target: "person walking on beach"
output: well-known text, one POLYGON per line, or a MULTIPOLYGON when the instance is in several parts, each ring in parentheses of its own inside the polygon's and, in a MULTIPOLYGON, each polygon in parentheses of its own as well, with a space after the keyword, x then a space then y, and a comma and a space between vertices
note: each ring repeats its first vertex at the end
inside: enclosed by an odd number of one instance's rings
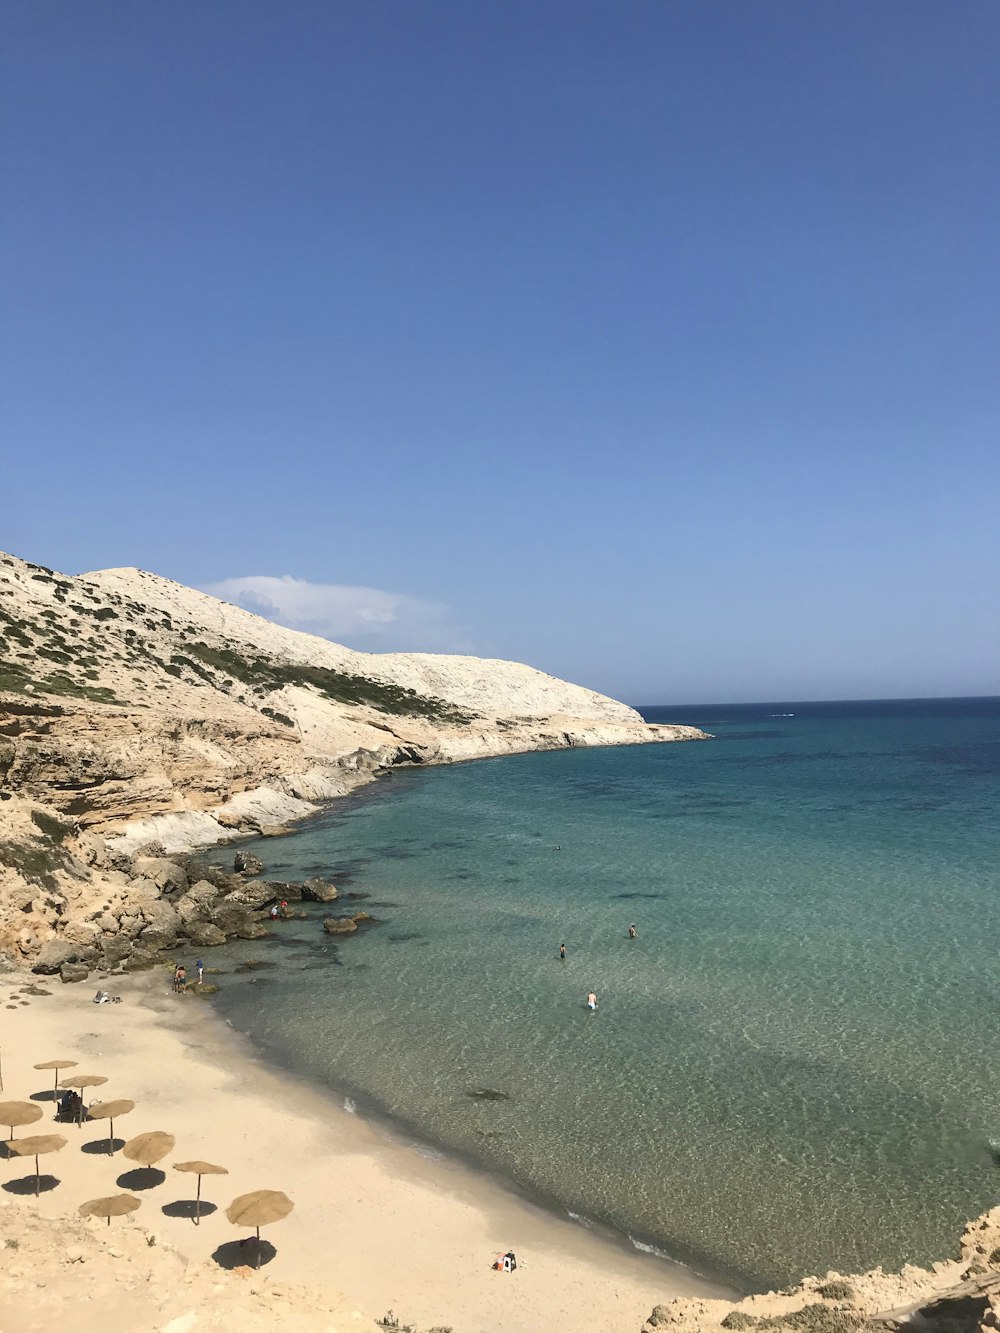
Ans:
POLYGON ((592 989, 588 994, 587 999, 587 1007, 592 1011, 596 1011, 598 1004, 596 994, 592 989))
POLYGON ((559 947, 559 956, 561 960, 565 961, 566 957, 566 947, 564 943, 561 943, 559 947))

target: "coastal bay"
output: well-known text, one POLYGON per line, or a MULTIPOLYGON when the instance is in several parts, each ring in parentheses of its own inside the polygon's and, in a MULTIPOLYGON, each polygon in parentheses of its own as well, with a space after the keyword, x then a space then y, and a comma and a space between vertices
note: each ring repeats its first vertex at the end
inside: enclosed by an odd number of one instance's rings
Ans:
MULTIPOLYGON (((289 1294, 287 1314, 302 1328, 365 1328, 391 1308, 409 1322, 521 1333, 566 1326, 587 1333, 635 1333, 653 1306, 667 1296, 725 1297, 726 1288, 582 1230, 445 1156, 429 1157, 344 1109, 341 1100, 264 1063, 257 1052, 195 995, 171 995, 169 973, 160 970, 114 981, 123 1003, 94 1006, 80 987, 61 987, 5 1014, 3 1046, 5 1097, 23 1097, 47 1081, 31 1067, 54 1051, 108 1077, 109 1095, 134 1099, 136 1109, 114 1127, 119 1138, 161 1128, 177 1137, 162 1186, 136 1191, 143 1204, 133 1220, 115 1224, 153 1236, 198 1267, 242 1234, 225 1219, 225 1205, 242 1192, 267 1187, 287 1192, 296 1206, 288 1219, 263 1232, 276 1251, 256 1280, 266 1288, 291 1284, 323 1294, 324 1314, 312 1313, 303 1297, 289 1294), (196 1228, 184 1217, 163 1215, 162 1206, 190 1195, 190 1179, 173 1173, 170 1162, 202 1157, 228 1167, 229 1175, 204 1179, 204 1196, 218 1205, 196 1228), (517 1274, 508 1278, 490 1269, 494 1255, 514 1245, 520 1258, 517 1274)), ((21 1216, 62 1217, 86 1199, 115 1191, 115 1179, 131 1165, 120 1156, 79 1150, 83 1143, 100 1140, 103 1127, 97 1123, 61 1129, 69 1144, 44 1165, 61 1183, 36 1199, 33 1194, 0 1194, 0 1235, 16 1238, 21 1216)), ((73 1266, 47 1285, 42 1312, 72 1298, 73 1266)), ((8 1274, 0 1283, 6 1294, 4 1327, 21 1330, 32 1325, 11 1320, 14 1295, 8 1274)), ((75 1327, 107 1327, 108 1309, 74 1314, 75 1327)), ((161 1327, 127 1314, 119 1328, 161 1327)), ((7 974, 3 993, 21 995, 21 983, 7 974)), ((4 1164, 5 1179, 21 1176, 17 1160, 4 1164)), ((178 1289, 172 1313, 183 1314, 184 1289, 178 1289)), ((146 1256, 155 1275, 156 1253, 146 1256)))
POLYGON ((832 1266, 844 1271, 935 1259, 964 1222, 992 1202, 993 1079, 989 1009, 967 1004, 992 964, 987 940, 973 936, 994 909, 996 830, 987 815, 995 789, 996 704, 824 707, 720 711, 691 718, 718 734, 713 746, 548 754, 402 774, 339 803, 291 837, 252 844, 280 879, 328 869, 379 923, 324 957, 308 923, 284 923, 267 946, 226 946, 273 962, 264 972, 226 978, 219 1006, 277 1062, 341 1090, 423 1139, 509 1175, 561 1211, 605 1226, 745 1289, 762 1290, 832 1266), (597 1016, 582 1007, 588 989, 599 993, 597 1016), (335 1040, 326 1039, 328 1013, 341 1020, 335 1040))

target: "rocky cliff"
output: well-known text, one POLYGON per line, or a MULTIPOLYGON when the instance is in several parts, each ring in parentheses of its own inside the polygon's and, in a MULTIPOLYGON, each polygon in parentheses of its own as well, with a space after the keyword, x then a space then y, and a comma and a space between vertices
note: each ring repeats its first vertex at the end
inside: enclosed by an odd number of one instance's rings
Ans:
POLYGON ((959 1243, 957 1256, 935 1263, 928 1269, 907 1265, 898 1272, 885 1272, 881 1267, 863 1274, 845 1275, 832 1271, 821 1277, 810 1277, 788 1290, 750 1296, 738 1302, 680 1299, 656 1306, 641 1333, 707 1333, 711 1330, 758 1330, 762 1333, 881 1333, 906 1327, 932 1333, 987 1333, 1000 1327, 1000 1208, 995 1208, 968 1224, 959 1243))
POLYGON ((111 570, 71 577, 0 554, 0 950, 33 958, 47 941, 83 934, 68 971, 75 977, 86 963, 94 922, 109 912, 104 904, 138 902, 144 929, 157 930, 145 875, 135 872, 134 856, 153 841, 159 853, 176 853, 243 833, 272 832, 396 764, 449 762, 527 750, 704 738, 691 727, 648 727, 634 709, 518 663, 426 654, 364 654, 272 623, 192 589, 135 569, 111 570))

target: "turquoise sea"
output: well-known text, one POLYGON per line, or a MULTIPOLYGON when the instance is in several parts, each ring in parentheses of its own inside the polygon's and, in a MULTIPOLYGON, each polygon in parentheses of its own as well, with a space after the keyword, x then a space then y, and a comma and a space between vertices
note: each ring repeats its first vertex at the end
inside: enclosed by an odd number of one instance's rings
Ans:
POLYGON ((289 837, 246 844, 263 858, 269 879, 331 874, 379 923, 342 942, 324 936, 319 922, 332 909, 309 905, 310 920, 283 924, 272 940, 216 949, 206 961, 225 969, 253 956, 272 966, 221 978, 220 1009, 277 1061, 388 1118, 426 1148, 463 1153, 562 1210, 749 1289, 784 1284, 805 1273, 925 1261, 951 1254, 963 1222, 997 1201, 1000 1185, 990 1140, 1000 1141, 1000 699, 645 709, 649 720, 697 723, 716 735, 712 742, 532 754, 449 767, 401 770, 332 807, 289 837), (592 986, 600 999, 594 1015, 583 1004, 592 986))

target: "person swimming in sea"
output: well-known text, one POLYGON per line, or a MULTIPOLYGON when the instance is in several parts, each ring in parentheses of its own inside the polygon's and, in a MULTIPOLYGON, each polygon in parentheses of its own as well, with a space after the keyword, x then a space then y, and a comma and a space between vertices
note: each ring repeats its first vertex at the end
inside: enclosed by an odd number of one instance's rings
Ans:
POLYGON ((598 1004, 596 994, 594 991, 589 991, 587 998, 587 1007, 592 1011, 596 1011, 598 1004))

